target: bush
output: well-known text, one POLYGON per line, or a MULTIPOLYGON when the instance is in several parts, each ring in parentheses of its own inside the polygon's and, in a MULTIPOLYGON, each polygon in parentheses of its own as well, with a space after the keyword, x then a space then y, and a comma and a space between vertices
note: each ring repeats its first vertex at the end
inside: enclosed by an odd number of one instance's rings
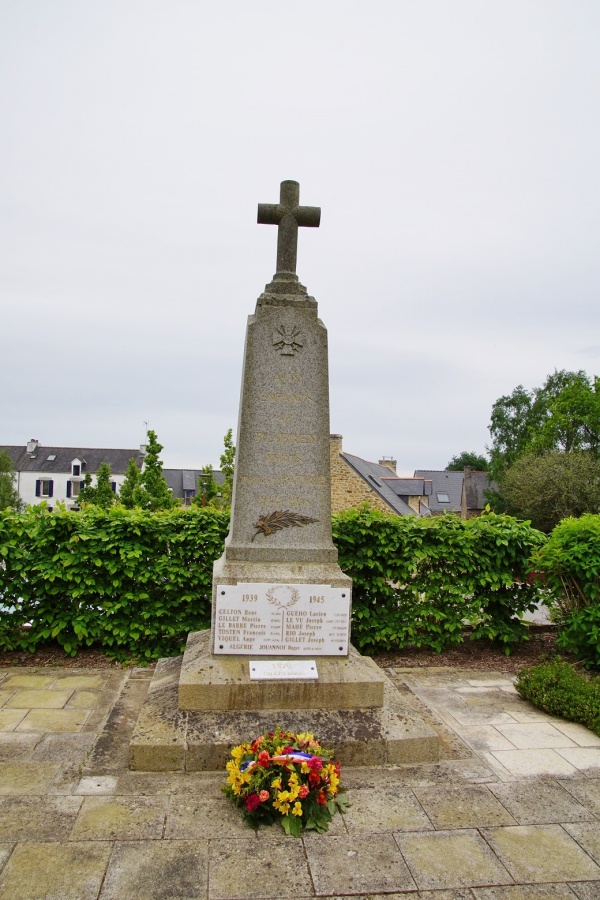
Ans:
POLYGON ((151 659, 181 653, 188 633, 210 625, 213 561, 221 554, 228 527, 228 514, 213 510, 180 510, 151 513, 143 510, 118 507, 106 511, 93 507, 76 514, 60 508, 50 513, 38 506, 19 514, 6 510, 0 516, 0 647, 33 651, 41 643, 54 639, 68 654, 75 655, 79 647, 96 645, 115 658, 151 659))
POLYGON ((582 724, 600 736, 600 680, 586 678, 580 674, 569 664, 559 658, 521 671, 516 682, 516 689, 520 695, 548 713, 582 724))
POLYGON ((557 618, 562 626, 557 642, 560 647, 573 653, 587 666, 600 667, 600 515, 587 514, 578 519, 570 518, 564 520, 553 530, 547 542, 534 553, 533 566, 541 571, 548 584, 552 589, 557 618))
POLYGON ((408 646, 432 648, 440 653, 448 644, 462 643, 466 626, 472 628, 472 638, 486 638, 501 643, 509 654, 511 645, 527 636, 527 628, 520 617, 525 610, 533 610, 543 596, 543 588, 527 579, 531 552, 545 541, 545 535, 510 517, 489 514, 466 522, 453 515, 425 519, 387 515, 366 507, 337 514, 333 520, 333 533, 342 569, 353 578, 353 609, 352 640, 362 651, 371 652, 408 646))

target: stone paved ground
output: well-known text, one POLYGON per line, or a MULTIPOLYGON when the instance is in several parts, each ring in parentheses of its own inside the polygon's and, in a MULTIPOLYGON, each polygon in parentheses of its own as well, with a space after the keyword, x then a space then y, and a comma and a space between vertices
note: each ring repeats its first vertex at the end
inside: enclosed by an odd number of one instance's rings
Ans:
POLYGON ((518 900, 522 898, 600 898, 600 739, 584 728, 541 713, 517 696, 509 676, 445 668, 386 670, 407 702, 440 734, 441 761, 434 765, 344 769, 352 805, 346 817, 337 816, 328 834, 296 840, 273 828, 253 834, 220 794, 221 774, 146 774, 127 771, 128 740, 151 676, 144 671, 0 668, 0 900, 136 900, 206 898, 213 900, 328 897, 381 898, 421 897, 436 900, 518 900))

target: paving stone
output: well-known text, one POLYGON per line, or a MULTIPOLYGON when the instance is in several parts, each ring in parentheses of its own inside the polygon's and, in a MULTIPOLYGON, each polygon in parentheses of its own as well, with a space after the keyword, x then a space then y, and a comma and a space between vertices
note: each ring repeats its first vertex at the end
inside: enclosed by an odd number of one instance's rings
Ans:
POLYGON ((489 751, 517 749, 495 726, 487 725, 480 725, 461 728, 461 736, 467 744, 476 750, 485 750, 489 751))
POLYGON ((0 707, 2 707, 10 697, 12 697, 15 692, 14 690, 0 690, 0 707))
POLYGON ((65 676, 58 676, 52 689, 65 690, 98 689, 104 686, 108 679, 99 675, 67 675, 65 676))
POLYGON ((578 883, 573 883, 569 885, 575 896, 580 900, 600 900, 600 883, 596 882, 582 882, 578 883))
POLYGON ((42 794, 46 792, 59 772, 61 764, 57 762, 43 762, 27 760, 22 762, 5 763, 0 768, 0 795, 27 794, 42 794))
POLYGON ((85 710, 45 709, 32 709, 18 725, 16 730, 25 731, 74 732, 79 732, 85 722, 89 712, 85 710))
POLYGON ((2 708, 0 711, 0 731, 13 731, 27 714, 27 710, 13 709, 8 709, 2 708))
POLYGON ((42 688, 49 688, 56 680, 56 675, 49 675, 18 674, 9 676, 2 684, 2 689, 13 688, 33 689, 42 688))
POLYGON ((573 748, 561 749, 556 751, 571 764, 581 771, 595 775, 600 775, 600 747, 577 747, 573 748))
POLYGON ((600 747, 600 737, 582 725, 564 720, 556 719, 553 723, 555 728, 562 732, 576 744, 583 747, 600 747))
POLYGON ((73 691, 55 691, 39 689, 22 689, 15 692, 5 705, 5 709, 13 708, 16 709, 61 709, 66 704, 73 691))
POLYGON ((396 840, 415 880, 420 889, 443 889, 513 883, 510 875, 481 837, 475 830, 466 830, 405 835, 395 834, 396 840))
POLYGON ((41 739, 41 735, 32 733, 27 734, 18 732, 10 731, 12 732, 0 732, 0 762, 4 760, 11 761, 15 759, 22 759, 31 756, 32 752, 41 739))
POLYGON ((131 771, 117 774, 119 794, 155 795, 166 794, 179 794, 217 799, 224 797, 221 788, 225 781, 225 773, 206 772, 149 773, 131 771))
POLYGON ((593 778, 587 779, 581 778, 579 779, 561 780, 560 784, 581 803, 600 819, 600 778, 593 778))
POLYGON ((593 880, 600 879, 600 869, 567 833, 559 825, 527 825, 482 830, 483 834, 515 880, 520 883, 559 882, 574 880, 593 880))
POLYGON ((474 888, 473 893, 476 900, 537 900, 564 900, 575 900, 573 893, 566 884, 556 884, 530 885, 520 885, 486 888, 474 888))
POLYGON ((514 776, 521 777, 566 776, 576 774, 577 770, 554 749, 530 749, 529 750, 495 751, 491 754, 504 768, 514 776))
POLYGON ((222 840, 209 843, 209 900, 257 900, 261 898, 277 898, 277 900, 313 896, 312 886, 304 853, 304 848, 301 841, 291 839, 278 845, 272 843, 262 844, 254 838, 247 840, 222 840))
POLYGON ((490 789, 516 820, 518 824, 557 824, 568 822, 593 821, 595 816, 576 800, 556 781, 533 780, 490 785, 490 789))
POLYGON ((503 825, 516 824, 515 820, 490 791, 487 786, 481 785, 439 786, 424 788, 414 787, 415 794, 427 814, 437 829, 463 828, 474 828, 486 825, 503 825))
POLYGON ((91 710, 102 706, 106 698, 99 692, 78 690, 74 692, 68 701, 67 708, 81 708, 91 710))
POLYGON ((576 745, 569 738, 549 723, 544 722, 537 723, 501 725, 497 726, 499 732, 505 736, 517 749, 555 748, 572 747, 576 745))
POLYGON ((317 895, 371 893, 414 889, 414 882, 392 835, 379 833, 374 841, 357 835, 346 836, 306 835, 304 840, 311 873, 317 895))
POLYGON ((596 822, 594 823, 582 823, 568 824, 562 825, 565 829, 592 858, 596 863, 600 864, 600 824, 596 822))
POLYGON ((96 900, 110 855, 110 845, 100 842, 83 842, 76 844, 53 843, 50 851, 48 843, 31 843, 19 844, 14 850, 0 877, 0 900, 96 900))
POLYGON ((344 785, 349 791, 361 788, 387 788, 390 783, 401 785, 421 785, 463 783, 484 783, 490 781, 497 781, 497 777, 489 766, 484 765, 478 758, 464 760, 449 760, 438 763, 415 766, 408 765, 397 767, 344 767, 342 771, 344 785))
POLYGON ((92 796, 84 799, 71 833, 71 840, 129 840, 158 839, 162 837, 166 811, 164 798, 132 797, 120 797, 116 796, 104 797, 92 796))
MULTIPOLYGON (((54 760, 74 762, 82 761, 92 746, 95 739, 94 734, 72 733, 57 733, 55 734, 48 734, 39 739, 31 754, 31 759, 44 760, 54 760)), ((25 733, 17 732, 21 737, 26 738, 31 737, 25 733)))
POLYGON ((400 830, 409 831, 432 830, 433 826, 410 790, 392 785, 387 790, 375 789, 353 790, 349 796, 350 806, 344 817, 345 825, 350 834, 400 830))
POLYGON ((28 796, 5 796, 0 799, 0 841, 59 841, 67 839, 82 802, 82 798, 67 796, 28 796))
MULTIPOLYGON (((219 799, 206 798, 190 795, 186 796, 171 796, 168 803, 165 839, 179 839, 188 838, 199 839, 235 837, 246 838, 251 836, 252 832, 247 823, 242 819, 241 811, 237 809, 223 796, 219 799)), ((276 833, 280 834, 280 829, 276 828, 276 833)), ((274 829, 268 828, 269 833, 274 829)))
POLYGON ((129 842, 116 842, 99 900, 147 900, 151 898, 176 898, 180 900, 208 897, 208 842, 188 840, 177 841, 129 842))
POLYGON ((75 795, 111 795, 116 793, 117 785, 117 778, 113 776, 84 776, 79 781, 74 791, 75 795))

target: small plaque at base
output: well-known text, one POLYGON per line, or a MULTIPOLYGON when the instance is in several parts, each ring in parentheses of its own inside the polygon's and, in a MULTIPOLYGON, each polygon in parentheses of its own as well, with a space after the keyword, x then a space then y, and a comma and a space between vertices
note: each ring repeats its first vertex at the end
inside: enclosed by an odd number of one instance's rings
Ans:
POLYGON ((319 679, 315 660, 249 660, 249 672, 251 680, 314 680, 319 679))

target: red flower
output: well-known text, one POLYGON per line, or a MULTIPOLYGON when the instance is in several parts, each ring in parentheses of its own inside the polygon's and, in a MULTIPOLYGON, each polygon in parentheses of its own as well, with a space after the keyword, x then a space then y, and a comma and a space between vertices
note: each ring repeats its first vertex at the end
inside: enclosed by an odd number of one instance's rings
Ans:
POLYGON ((262 751, 258 754, 257 761, 258 765, 265 768, 268 768, 270 761, 269 755, 267 751, 262 751))
POLYGON ((321 790, 317 795, 316 799, 318 804, 322 805, 326 805, 327 804, 327 800, 325 795, 321 790))
POLYGON ((300 788, 298 794, 299 798, 302 799, 306 798, 306 797, 309 793, 309 789, 304 783, 300 788))
POLYGON ((264 740, 263 736, 261 736, 255 740, 251 745, 251 749, 255 754, 263 742, 264 740))
POLYGON ((253 812, 260 804, 260 797, 255 793, 250 795, 246 799, 246 810, 249 812, 253 812))
POLYGON ((309 774, 309 783, 313 788, 320 783, 321 779, 317 771, 311 771, 309 774))
POLYGON ((323 768, 323 759, 317 756, 313 756, 308 762, 309 768, 313 771, 317 771, 323 768))
POLYGON ((283 754, 288 754, 293 753, 295 752, 295 748, 291 746, 287 746, 283 748, 282 753, 283 754))

